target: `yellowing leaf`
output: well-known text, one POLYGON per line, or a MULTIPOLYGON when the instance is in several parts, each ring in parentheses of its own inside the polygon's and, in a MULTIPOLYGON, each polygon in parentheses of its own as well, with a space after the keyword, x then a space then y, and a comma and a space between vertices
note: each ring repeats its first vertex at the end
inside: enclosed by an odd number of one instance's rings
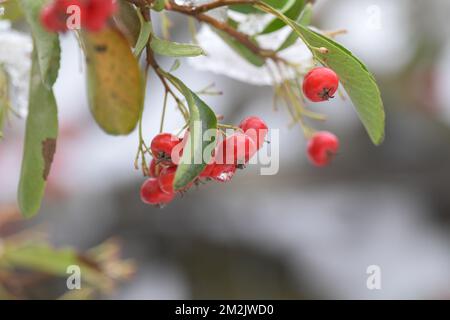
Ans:
POLYGON ((144 96, 144 87, 142 75, 137 60, 133 54, 126 38, 117 28, 109 27, 99 32, 93 33, 82 33, 81 37, 86 56, 88 83, 88 93, 90 109, 96 121, 105 132, 115 135, 125 135, 133 131, 137 124, 142 107, 144 96))

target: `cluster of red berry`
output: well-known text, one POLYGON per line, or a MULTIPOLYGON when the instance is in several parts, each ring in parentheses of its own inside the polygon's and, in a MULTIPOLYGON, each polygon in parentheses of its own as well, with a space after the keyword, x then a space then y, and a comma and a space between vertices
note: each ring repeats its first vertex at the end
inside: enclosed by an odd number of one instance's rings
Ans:
MULTIPOLYGON (((268 130, 268 128, 264 121, 257 117, 248 117, 241 122, 239 126, 240 130, 236 131, 231 135, 218 141, 211 155, 211 159, 199 176, 181 192, 187 191, 190 187, 203 181, 214 180, 212 181, 225 182, 230 181, 238 168, 243 168, 261 147, 264 143, 268 130)), ((152 140, 150 148, 153 156, 149 171, 149 178, 144 182, 141 188, 141 198, 144 203, 161 206, 170 203, 174 198, 177 191, 173 186, 178 161, 175 161, 182 153, 187 140, 186 137, 182 139, 169 133, 160 133, 152 140)))
POLYGON ((106 24, 108 20, 114 13, 116 9, 116 4, 115 0, 55 0, 48 5, 45 6, 41 12, 41 22, 45 29, 51 32, 64 32, 69 30, 69 25, 70 19, 78 20, 80 24, 78 27, 93 32, 100 31, 106 24), (77 17, 74 15, 80 15, 77 17))
MULTIPOLYGON (((320 102, 329 100, 337 91, 339 83, 339 77, 333 70, 323 67, 319 67, 312 70, 305 76, 303 84, 303 92, 306 97, 313 102, 320 102)), ((330 163, 330 162, 339 149, 339 140, 334 134, 326 131, 321 131, 315 133, 308 142, 307 151, 309 160, 315 165, 320 167, 325 166, 330 163)))

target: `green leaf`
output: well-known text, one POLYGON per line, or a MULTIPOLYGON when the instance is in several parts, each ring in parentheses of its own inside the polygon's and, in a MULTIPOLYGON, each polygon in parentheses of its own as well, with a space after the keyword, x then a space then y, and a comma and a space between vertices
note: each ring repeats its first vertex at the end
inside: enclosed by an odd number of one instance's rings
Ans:
POLYGON ((196 45, 189 44, 185 44, 164 40, 157 37, 153 33, 151 37, 151 41, 150 46, 154 52, 160 55, 171 57, 193 57, 205 54, 202 48, 196 45))
POLYGON ((229 8, 230 10, 245 14, 253 14, 262 13, 262 12, 251 5, 243 4, 239 4, 241 5, 235 5, 229 6, 229 8))
POLYGON ((10 0, 8 1, 3 3, 2 4, 0 0, 0 11, 2 7, 3 9, 3 14, 0 13, 0 20, 6 20, 15 21, 20 19, 23 15, 19 5, 18 0, 10 0))
POLYGON ((262 67, 265 63, 265 59, 257 55, 241 43, 224 32, 218 29, 212 28, 215 33, 220 36, 223 41, 232 49, 243 58, 250 63, 258 67, 262 67))
POLYGON ((57 33, 50 33, 44 30, 40 22, 40 14, 42 7, 48 2, 45 0, 20 0, 21 7, 27 21, 31 29, 32 35, 34 40, 37 53, 40 73, 44 83, 48 88, 52 87, 57 78, 58 72, 60 65, 60 47, 58 35, 57 33))
POLYGON ((155 0, 152 5, 152 9, 156 11, 160 11, 164 10, 165 6, 165 4, 166 0, 155 0))
MULTIPOLYGON (((245 14, 260 14, 264 13, 264 12, 254 7, 253 5, 249 4, 239 4, 241 5, 236 5, 228 6, 231 10, 245 14)), ((287 2, 292 0, 263 0, 263 2, 269 5, 274 8, 281 9, 285 6, 287 2)))
POLYGON ((138 10, 130 3, 124 0, 119 0, 121 1, 117 1, 118 5, 118 9, 114 16, 114 20, 117 26, 123 33, 129 41, 132 47, 135 47, 141 32, 141 26, 140 19, 138 14, 138 10))
POLYGON ((169 68, 169 72, 173 72, 177 70, 178 70, 178 69, 181 65, 181 63, 179 59, 176 59, 173 63, 170 69, 169 68))
MULTIPOLYGON (((308 26, 311 22, 312 19, 313 7, 309 2, 304 8, 297 20, 297 23, 304 26, 308 26)), ((297 41, 298 37, 297 33, 293 30, 289 35, 276 51, 278 52, 283 50, 293 45, 297 41)))
POLYGON ((99 32, 81 32, 81 38, 85 52, 87 67, 87 77, 89 104, 92 113, 99 126, 106 132, 113 135, 126 135, 133 131, 137 124, 142 109, 144 97, 144 83, 137 59, 133 54, 125 37, 117 28, 109 27, 99 32))
POLYGON ((152 26, 151 22, 144 21, 142 18, 140 22, 141 24, 141 28, 138 40, 137 41, 134 51, 134 56, 139 57, 146 46, 151 35, 152 31, 152 26))
POLYGON ((334 41, 307 28, 286 17, 277 10, 266 5, 257 5, 259 8, 277 16, 291 26, 296 33, 306 44, 311 50, 318 61, 324 65, 332 69, 339 75, 341 83, 347 92, 353 103, 361 121, 366 129, 372 141, 376 145, 380 144, 384 141, 385 121, 385 114, 380 92, 375 79, 364 64, 349 51, 339 44, 334 41), (328 53, 321 53, 317 48, 324 47, 328 49, 328 53))
POLYGON ((81 270, 83 282, 91 284, 96 287, 103 290, 108 290, 112 288, 112 280, 102 273, 95 261, 87 260, 85 256, 80 256, 75 250, 68 248, 57 249, 44 242, 36 243, 25 243, 18 245, 8 245, 6 246, 0 263, 2 267, 17 268, 38 272, 46 273, 46 274, 65 278, 69 276, 68 267, 73 266, 78 266, 81 270))
POLYGON ((16 247, 16 246, 7 249, 4 258, 7 264, 13 266, 46 273, 57 276, 65 276, 67 275, 66 271, 69 266, 78 264, 79 262, 74 251, 69 249, 64 249, 56 250, 42 243, 30 244, 16 247))
POLYGON ((20 209, 23 215, 28 218, 33 216, 39 211, 45 188, 47 177, 48 177, 56 148, 56 142, 58 129, 57 110, 56 102, 52 90, 45 86, 40 77, 38 60, 36 50, 33 51, 32 68, 30 82, 29 104, 26 125, 24 148, 21 173, 18 191, 18 200, 20 209))
POLYGON ((217 119, 214 113, 207 104, 203 101, 181 81, 169 73, 165 73, 165 77, 181 92, 186 99, 190 111, 189 128, 189 137, 175 175, 174 186, 174 190, 181 190, 194 181, 206 166, 210 159, 204 154, 204 150, 207 149, 216 138, 217 124, 217 119), (203 140, 203 135, 209 130, 214 130, 214 136, 211 137, 212 141, 203 140))
MULTIPOLYGON (((280 10, 280 12, 284 14, 287 17, 291 19, 296 20, 301 12, 304 6, 305 5, 303 0, 291 0, 286 3, 285 7, 280 10)), ((268 24, 265 28, 261 33, 261 34, 265 34, 274 32, 284 27, 286 24, 282 19, 276 18, 268 24)))

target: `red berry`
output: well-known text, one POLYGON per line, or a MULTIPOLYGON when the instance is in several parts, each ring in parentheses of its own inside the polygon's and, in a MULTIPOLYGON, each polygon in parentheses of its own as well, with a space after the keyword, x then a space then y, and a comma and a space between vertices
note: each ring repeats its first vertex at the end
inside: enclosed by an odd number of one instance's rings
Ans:
POLYGON ((238 132, 237 132, 232 135, 219 143, 217 147, 216 154, 216 163, 221 164, 232 164, 237 165, 246 164, 250 159, 256 152, 257 150, 256 146, 254 142, 248 135, 238 132))
POLYGON ((175 195, 172 192, 171 194, 163 192, 160 187, 158 179, 154 178, 148 178, 143 184, 141 188, 141 198, 144 203, 155 205, 164 205, 170 203, 173 199, 175 195))
POLYGON ((149 173, 148 173, 150 177, 158 177, 159 175, 159 166, 156 159, 152 159, 152 160, 149 167, 149 173))
POLYGON ((87 5, 86 18, 84 23, 84 27, 88 30, 94 32, 99 31, 106 25, 107 21, 115 12, 117 8, 115 0, 88 0, 87 5))
POLYGON ((209 178, 221 182, 226 182, 230 181, 233 177, 236 171, 236 165, 232 164, 214 164, 209 175, 209 178))
POLYGON ((55 32, 64 32, 68 30, 68 19, 75 13, 68 10, 70 6, 75 6, 79 7, 81 16, 80 18, 81 26, 90 31, 99 31, 105 26, 108 20, 115 12, 117 8, 116 1, 114 0, 54 0, 51 4, 43 9, 41 13, 41 21, 43 25, 48 31, 55 32))
POLYGON ((309 140, 307 148, 308 157, 311 162, 315 165, 319 167, 325 166, 329 164, 333 157, 337 152, 339 148, 339 141, 337 137, 333 134, 329 132, 323 131, 315 133, 313 137, 309 140))
POLYGON ((40 15, 40 19, 42 24, 47 31, 54 32, 64 32, 68 30, 67 21, 68 23, 69 15, 68 8, 72 6, 76 6, 80 8, 80 12, 82 16, 80 19, 84 18, 85 8, 85 2, 81 0, 57 0, 43 8, 40 15))
POLYGON ((151 143, 151 147, 150 147, 154 157, 160 160, 170 160, 173 149, 182 141, 174 135, 167 133, 161 133, 154 137, 151 143))
POLYGON ((43 8, 41 12, 40 17, 41 23, 47 31, 52 32, 56 32, 65 31, 66 26, 65 22, 61 23, 57 18, 55 10, 53 5, 48 5, 43 8))
POLYGON ((168 194, 172 194, 175 192, 173 187, 174 179, 175 179, 176 167, 168 167, 170 168, 165 168, 161 173, 158 179, 160 188, 162 191, 168 194))
POLYGON ((239 126, 243 131, 247 135, 254 141, 258 150, 262 147, 263 144, 268 131, 268 127, 264 121, 258 117, 252 116, 253 117, 248 117, 241 122, 239 126))
POLYGON ((305 76, 303 84, 303 92, 306 97, 310 100, 314 102, 319 102, 329 100, 329 98, 333 98, 333 96, 336 92, 338 88, 339 82, 339 78, 337 74, 332 70, 328 68, 323 67, 319 67, 312 70, 305 76))

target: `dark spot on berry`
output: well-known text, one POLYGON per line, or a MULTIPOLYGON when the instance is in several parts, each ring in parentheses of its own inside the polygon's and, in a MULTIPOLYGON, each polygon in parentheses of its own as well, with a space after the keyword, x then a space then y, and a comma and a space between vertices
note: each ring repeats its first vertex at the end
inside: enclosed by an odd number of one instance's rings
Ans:
POLYGON ((325 101, 331 99, 329 98, 333 98, 335 97, 331 94, 330 93, 334 91, 334 88, 324 88, 322 92, 318 94, 320 95, 319 96, 325 101))

